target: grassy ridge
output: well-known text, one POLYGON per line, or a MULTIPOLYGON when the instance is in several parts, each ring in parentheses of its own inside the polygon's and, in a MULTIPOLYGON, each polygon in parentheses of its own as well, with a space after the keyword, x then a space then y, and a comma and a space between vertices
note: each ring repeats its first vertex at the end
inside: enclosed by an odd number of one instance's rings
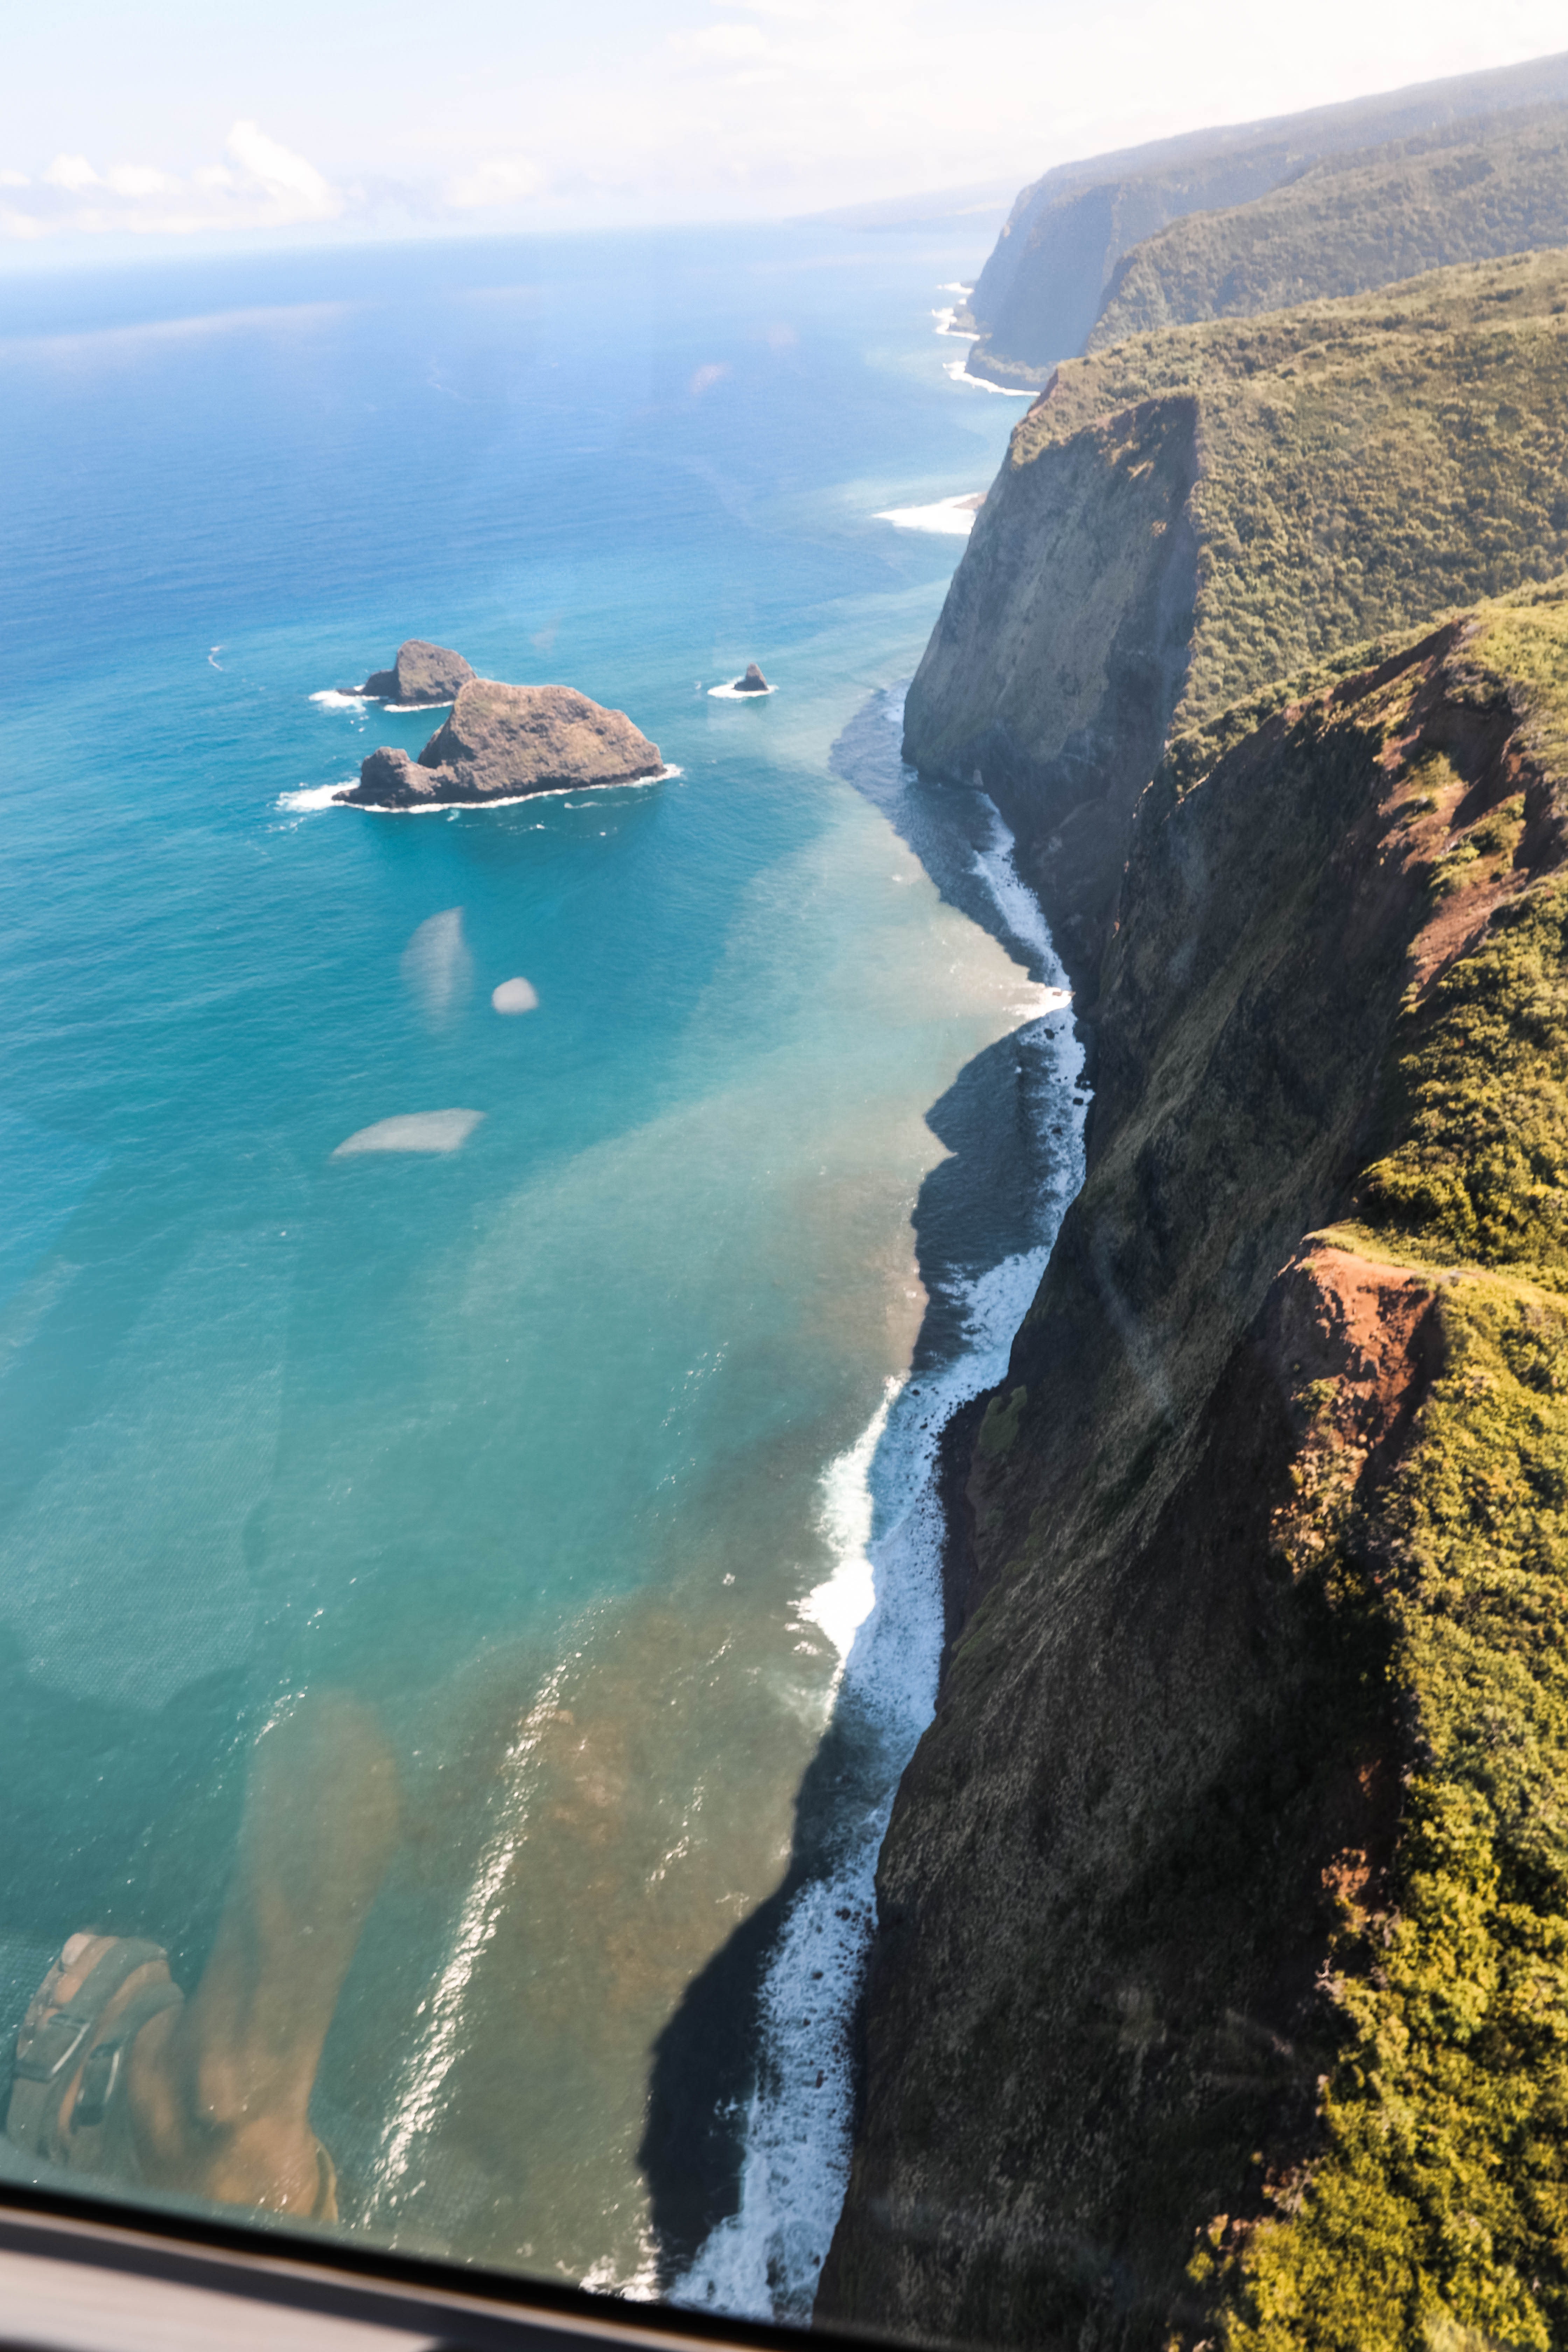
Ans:
POLYGON ((1052 364, 1084 349, 1123 256, 1178 219, 1257 201, 1324 158, 1437 133, 1447 126, 1568 100, 1568 58, 1559 55, 1518 66, 1435 82, 1250 124, 1218 126, 1056 168, 1022 191, 973 290, 970 308, 983 338, 970 356, 970 372, 997 382, 1037 384, 1052 364))
POLYGON ((1307 300, 1352 295, 1442 268, 1568 243, 1568 107, 1530 109, 1355 155, 1329 159, 1253 202, 1189 215, 1139 244, 1121 261, 1085 349, 1093 353, 1134 334, 1218 317, 1253 315, 1307 300))
POLYGON ((1417 2347, 1568 2340, 1568 769, 1551 753, 1568 728, 1568 589, 1558 582, 1411 634, 1368 671, 1328 661, 1310 692, 1259 691, 1262 713, 1215 715, 1142 797, 1097 1010, 1098 1073, 1087 1176, 973 1447, 962 1564, 970 1598, 933 1722, 905 1779, 878 1875, 882 1927, 868 2013, 866 2116, 822 2311, 947 2338, 1045 2347, 1211 2345, 1228 2328, 1237 2352, 1417 2347))
POLYGON ((1194 727, 1264 687, 1369 636, 1417 625, 1431 614, 1552 576, 1568 562, 1568 485, 1563 473, 1563 426, 1568 415, 1568 253, 1552 252, 1443 271, 1373 295, 1286 310, 1251 321, 1215 321, 1134 338, 1095 358, 1068 363, 1015 432, 1008 466, 1016 471, 1087 426, 1147 401, 1193 396, 1199 404, 1203 471, 1192 503, 1200 547, 1190 669, 1175 730, 1194 727))
MULTIPOLYGON (((1276 2214, 1226 2252, 1223 2222, 1202 2238, 1189 2279, 1229 2290, 1224 2338, 1234 2352, 1405 2352, 1411 2346, 1550 2347, 1568 2336, 1568 887, 1559 874, 1497 907, 1485 940, 1408 1003, 1392 1077, 1388 1146, 1355 1186, 1354 1221, 1321 1237, 1432 1285, 1441 1365, 1394 1475, 1362 1503, 1326 1489, 1312 1542, 1323 1580, 1387 1624, 1389 1680, 1410 1751, 1396 1867, 1383 1895, 1344 1892, 1330 1964, 1345 2045, 1325 2085, 1321 2157, 1274 2184, 1276 2214)), ((1568 777, 1568 602, 1561 590, 1484 614, 1466 646, 1477 703, 1507 704, 1547 778, 1568 777)), ((1522 825, 1507 802, 1466 834, 1458 888, 1506 878, 1522 825)), ((1431 884, 1439 910, 1451 877, 1438 859, 1431 884)))

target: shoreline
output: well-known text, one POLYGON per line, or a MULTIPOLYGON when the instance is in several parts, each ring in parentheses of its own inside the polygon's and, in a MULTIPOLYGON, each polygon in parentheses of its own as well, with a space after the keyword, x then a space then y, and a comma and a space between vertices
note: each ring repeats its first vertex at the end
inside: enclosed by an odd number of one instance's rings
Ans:
POLYGON ((1005 1369, 1016 1330, 1036 1291, 1061 1215, 1082 1177, 1082 1050, 1071 1029, 1069 996, 1043 919, 1012 863, 1012 836, 986 796, 924 786, 900 762, 901 694, 874 696, 834 744, 832 766, 883 810, 940 890, 1025 964, 1040 1009, 969 1063, 926 1118, 950 1153, 924 1180, 914 1215, 917 1252, 928 1301, 905 1381, 882 1402, 858 1446, 828 1466, 823 1486, 864 1447, 875 1598, 844 1661, 835 1708, 798 1796, 793 1855, 783 1885, 733 1936, 689 1989, 658 2048, 644 2158, 650 2183, 662 2293, 678 2306, 807 2322, 847 2186, 858 2087, 858 2023, 876 1922, 876 1866, 903 1772, 932 1715, 955 1620, 954 1507, 963 1492, 957 1438, 1005 1369), (692 2205, 706 2206, 700 2235, 692 2229, 692 2205))

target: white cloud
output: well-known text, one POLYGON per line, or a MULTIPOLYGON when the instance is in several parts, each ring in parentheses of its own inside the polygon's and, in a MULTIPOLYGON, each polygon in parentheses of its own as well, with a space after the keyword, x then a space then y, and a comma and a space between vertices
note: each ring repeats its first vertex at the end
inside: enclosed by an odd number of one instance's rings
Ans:
POLYGON ((772 54, 770 44, 758 26, 743 23, 721 23, 689 35, 673 37, 695 53, 726 59, 749 60, 764 58, 772 54))
POLYGON ((472 170, 450 180, 445 191, 446 204, 458 210, 482 209, 516 203, 538 194, 545 185, 545 174, 531 158, 520 155, 498 155, 488 158, 472 170))
POLYGON ((202 165, 184 178, 152 165, 128 163, 100 173, 85 154, 61 152, 46 168, 36 185, 19 172, 0 173, 0 186, 32 190, 28 198, 0 207, 0 236, 26 240, 69 234, 188 235, 216 229, 267 229, 335 219, 345 211, 346 196, 304 157, 268 136, 254 121, 236 121, 226 142, 226 163, 202 165))
POLYGON ((254 121, 243 120, 235 123, 226 143, 228 154, 254 182, 276 196, 291 197, 310 207, 313 217, 328 216, 341 208, 341 201, 326 178, 305 159, 267 136, 254 121))
POLYGON ((98 184, 98 174, 85 156, 61 153, 48 165, 42 175, 43 181, 49 185, 70 191, 79 191, 98 184))
POLYGON ((1240 0, 1213 0, 1196 12, 1155 0, 601 0, 588 32, 578 13, 497 0, 449 0, 437 50, 418 0, 277 0, 272 9, 217 11, 212 50, 189 43, 183 10, 106 9, 102 0, 54 0, 7 27, 9 73, 0 82, 1 239, 245 234, 376 236, 775 216, 919 190, 1016 186, 1053 163, 1184 129, 1294 109, 1563 47, 1563 0, 1316 0, 1312 40, 1303 48, 1295 19, 1240 0), (222 89, 247 91, 247 114, 223 140, 222 89))
POLYGON ((121 196, 137 197, 176 192, 180 184, 174 176, 153 168, 142 166, 122 166, 113 168, 104 174, 102 184, 121 196))

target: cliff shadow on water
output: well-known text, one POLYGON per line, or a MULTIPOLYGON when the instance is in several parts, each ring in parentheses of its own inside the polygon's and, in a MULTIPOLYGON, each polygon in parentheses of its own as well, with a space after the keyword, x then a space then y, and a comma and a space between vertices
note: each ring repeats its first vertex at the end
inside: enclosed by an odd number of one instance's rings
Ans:
MULTIPOLYGON (((805 2319, 837 2215, 858 2084, 858 1995, 871 1925, 874 1861, 897 1781, 928 1714, 946 1633, 943 1507, 956 1498, 943 1433, 996 1376, 1081 1167, 1082 1057, 1063 1001, 973 1058, 926 1117, 947 1155, 924 1178, 913 1214, 917 1263, 928 1298, 906 1385, 891 1406, 869 1463, 878 1606, 851 1654, 826 1729, 797 1794, 791 1858, 778 1890, 739 1927, 692 1983, 657 2043, 640 2161, 647 2178, 659 2288, 679 2300, 805 2319), (780 2153, 792 2139, 813 2144, 801 2176, 780 2153)), ((1037 910, 1012 868, 1010 835, 984 793, 921 781, 900 760, 901 694, 876 694, 847 726, 832 751, 833 770, 873 802, 918 857, 943 899, 1003 943, 1037 982, 1059 987, 1063 977, 1037 910)))

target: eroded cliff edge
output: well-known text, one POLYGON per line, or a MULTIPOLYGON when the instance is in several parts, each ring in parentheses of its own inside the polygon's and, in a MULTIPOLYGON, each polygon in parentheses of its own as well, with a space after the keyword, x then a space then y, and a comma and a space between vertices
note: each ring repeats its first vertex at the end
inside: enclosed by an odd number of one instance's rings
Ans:
POLYGON ((1178 744, 1140 804, 1104 987, 1089 1171, 974 1450, 969 1616, 884 1847, 858 2153, 817 2313, 925 2336, 1052 2346, 1418 2346, 1448 2326, 1545 2347, 1568 2326, 1568 584, 1461 616, 1363 668, 1287 692, 1261 725, 1233 712, 1178 744))
POLYGON ((1568 561, 1568 500, 1561 460, 1568 396, 1568 256, 1554 252, 1443 271, 1366 296, 1140 335, 1094 358, 1067 363, 1019 424, 906 701, 905 754, 928 775, 983 782, 1003 809, 1077 986, 1092 996, 1119 887, 1131 812, 1168 739, 1342 647, 1418 625, 1444 609, 1555 574, 1568 561))

